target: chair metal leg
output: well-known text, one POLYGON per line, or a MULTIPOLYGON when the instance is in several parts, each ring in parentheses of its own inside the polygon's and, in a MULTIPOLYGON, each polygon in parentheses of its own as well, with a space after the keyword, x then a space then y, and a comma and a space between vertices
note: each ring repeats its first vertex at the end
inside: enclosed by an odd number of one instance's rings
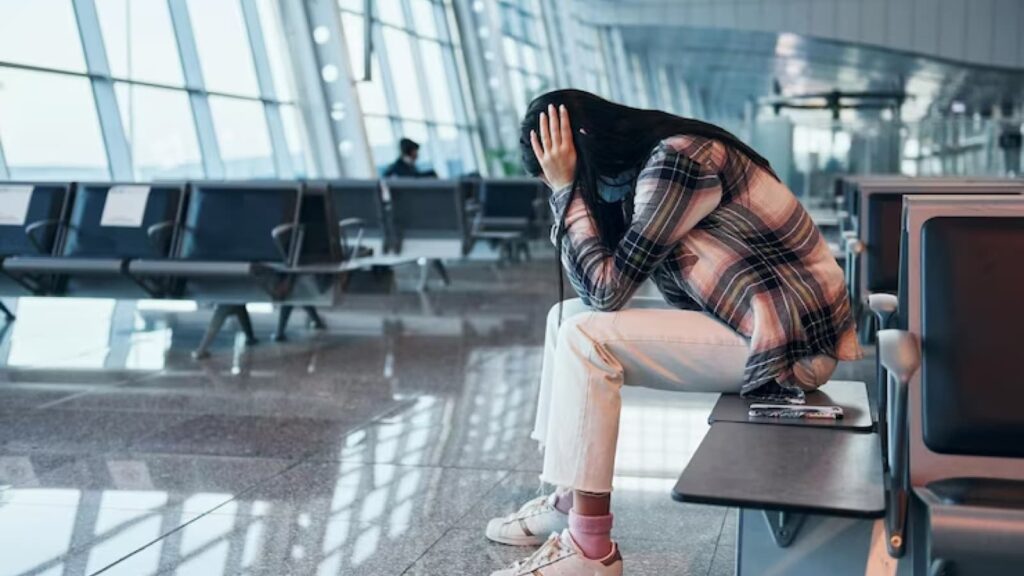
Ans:
POLYGON ((259 342, 258 341, 254 332, 250 317, 244 305, 235 307, 234 313, 242 330, 246 337, 246 345, 253 345, 259 342))
POLYGON ((443 261, 439 259, 433 259, 431 264, 437 272, 441 278, 443 283, 446 287, 451 285, 451 281, 446 267, 443 261))
POLYGON ((2 314, 6 321, 10 322, 16 319, 15 315, 10 310, 1 300, 0 303, 0 314, 2 314))
POLYGON ((513 248, 509 242, 502 241, 498 244, 499 252, 498 266, 500 267, 511 264, 515 259, 513 248))
POLYGON ((523 257, 524 261, 528 262, 532 260, 529 244, 529 242, 524 240, 520 245, 520 251, 523 257))
POLYGON ((203 359, 210 357, 209 348, 215 338, 219 333, 228 317, 234 313, 232 307, 219 305, 215 307, 214 312, 206 331, 197 349, 192 353, 193 359, 203 359))
POLYGON ((861 319, 858 328, 858 333, 859 340, 862 345, 869 345, 875 343, 875 335, 877 331, 875 315, 862 304, 859 308, 860 311, 858 315, 861 319))
POLYGON ((287 340, 287 326, 293 311, 293 306, 289 305, 282 305, 279 310, 277 328, 271 339, 275 341, 281 342, 287 340))
POLYGON ((317 310, 314 306, 304 306, 303 308, 310 322, 315 330, 327 330, 327 325, 317 310))
POLYGON ((423 260, 419 261, 420 273, 420 278, 418 287, 418 291, 422 292, 427 291, 428 287, 429 273, 429 263, 423 260))

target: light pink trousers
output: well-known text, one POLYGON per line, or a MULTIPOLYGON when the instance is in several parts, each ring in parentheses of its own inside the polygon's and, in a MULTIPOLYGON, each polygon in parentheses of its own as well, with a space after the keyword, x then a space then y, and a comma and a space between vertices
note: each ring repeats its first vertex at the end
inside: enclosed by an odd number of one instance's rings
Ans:
MULTIPOLYGON (((726 325, 702 312, 676 310, 659 298, 634 298, 628 308, 615 312, 593 312, 578 299, 565 301, 560 328, 558 304, 548 314, 538 411, 532 436, 545 450, 542 480, 556 486, 597 493, 611 492, 621 407, 621 387, 626 385, 685 392, 735 393, 739 391, 749 350, 747 341, 726 325)), ((836 360, 825 355, 801 361, 794 369, 802 387, 813 390, 827 381, 835 370, 836 360)))

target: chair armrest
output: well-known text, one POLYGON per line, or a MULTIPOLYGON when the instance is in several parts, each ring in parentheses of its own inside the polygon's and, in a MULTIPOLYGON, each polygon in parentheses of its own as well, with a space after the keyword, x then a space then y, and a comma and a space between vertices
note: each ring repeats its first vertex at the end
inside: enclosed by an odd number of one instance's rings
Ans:
POLYGON ((892 329, 879 331, 878 351, 880 362, 899 382, 907 383, 920 366, 921 359, 919 342, 916 336, 908 331, 892 329))
POLYGON ((339 228, 343 230, 349 228, 361 228, 365 225, 365 221, 360 218, 347 218, 339 221, 338 224, 339 228))
POLYGON ((868 298, 870 309, 877 314, 893 314, 898 308, 898 300, 897 296, 890 294, 871 294, 868 298))
POLYGON ((897 296, 890 294, 870 294, 868 297, 868 303, 870 310, 877 316, 879 330, 883 330, 888 328, 889 321, 898 309, 898 300, 897 296))
POLYGON ((888 329, 878 332, 878 354, 880 363, 888 371, 887 384, 888 405, 885 415, 888 433, 887 446, 887 459, 889 472, 890 508, 887 512, 886 525, 889 538, 888 547, 891 556, 897 557, 903 554, 907 514, 909 487, 909 456, 908 388, 910 379, 918 369, 921 363, 919 342, 912 333, 900 330, 888 329))
POLYGON ((284 262, 288 263, 291 252, 290 247, 283 239, 284 234, 289 234, 293 239, 299 227, 296 223, 286 223, 279 225, 272 229, 271 235, 281 255, 284 262))
POLYGON ((52 227, 59 227, 60 221, 56 219, 47 219, 34 222, 25 226, 25 233, 29 240, 40 254, 47 254, 47 253, 40 240, 36 235, 39 231, 52 227))
POLYGON ((479 225, 479 221, 483 218, 483 206, 478 202, 470 200, 464 204, 464 216, 466 221, 471 223, 471 227, 476 227, 479 225))
POLYGON ((365 221, 360 218, 347 218, 339 221, 338 225, 339 227, 342 256, 342 261, 348 261, 358 257, 361 246, 361 242, 364 232, 365 221), (348 245, 348 239, 346 229, 356 229, 355 239, 350 248, 348 245))
POLYGON ((163 221, 152 225, 147 228, 146 233, 149 240, 158 248, 163 249, 164 247, 163 243, 158 240, 158 237, 167 234, 175 225, 174 221, 167 220, 169 221, 163 221))

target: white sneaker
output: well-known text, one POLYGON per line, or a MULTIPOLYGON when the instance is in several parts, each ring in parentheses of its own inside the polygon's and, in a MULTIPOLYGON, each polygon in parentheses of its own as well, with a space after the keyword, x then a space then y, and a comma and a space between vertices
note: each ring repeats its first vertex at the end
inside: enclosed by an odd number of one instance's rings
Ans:
POLYGON ((557 510, 554 506, 556 498, 555 494, 537 498, 526 503, 518 511, 501 518, 493 518, 486 527, 486 537, 495 542, 516 546, 536 546, 545 542, 545 536, 555 532, 560 532, 568 527, 568 515, 557 510))
POLYGON ((621 576, 623 572, 623 562, 617 546, 613 541, 611 552, 604 559, 592 560, 585 557, 569 534, 568 530, 564 530, 561 534, 555 533, 530 557, 503 570, 493 572, 490 576, 621 576))

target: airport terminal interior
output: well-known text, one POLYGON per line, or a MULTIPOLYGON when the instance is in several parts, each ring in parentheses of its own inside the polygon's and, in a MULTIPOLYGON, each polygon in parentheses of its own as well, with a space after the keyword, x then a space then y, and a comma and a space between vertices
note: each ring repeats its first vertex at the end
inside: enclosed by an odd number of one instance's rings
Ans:
POLYGON ((1011 576, 1024 574, 1024 179, 1021 174, 1024 109, 1024 3, 1017 0, 0 0, 0 576, 487 576, 1011 576))

